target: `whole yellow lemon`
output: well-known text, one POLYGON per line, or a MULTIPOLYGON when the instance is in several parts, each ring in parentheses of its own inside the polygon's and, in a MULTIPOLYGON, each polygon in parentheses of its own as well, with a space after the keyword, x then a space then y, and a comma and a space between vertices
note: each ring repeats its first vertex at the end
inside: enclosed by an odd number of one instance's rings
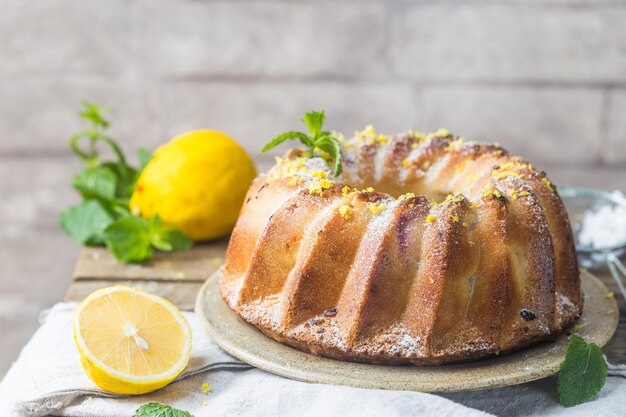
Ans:
POLYGON ((241 146, 227 135, 215 130, 199 130, 189 132, 175 138, 155 151, 152 159, 141 173, 130 201, 130 208, 135 213, 139 213, 147 219, 158 213, 164 225, 181 229, 192 239, 197 241, 217 238, 225 235, 231 231, 235 223, 249 185, 256 175, 256 171, 253 161, 241 146))

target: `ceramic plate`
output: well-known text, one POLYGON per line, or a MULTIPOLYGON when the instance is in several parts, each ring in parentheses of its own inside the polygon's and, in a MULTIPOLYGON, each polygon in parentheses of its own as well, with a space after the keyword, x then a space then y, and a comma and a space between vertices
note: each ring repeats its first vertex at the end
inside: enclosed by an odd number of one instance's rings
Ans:
MULTIPOLYGON (((355 387, 430 392, 445 392, 493 388, 518 384, 546 377, 556 373, 563 359, 568 339, 567 335, 561 335, 555 342, 541 344, 509 355, 461 364, 429 367, 373 365, 339 361, 315 356, 278 343, 244 321, 228 307, 219 295, 218 285, 219 271, 208 279, 200 291, 196 303, 196 311, 208 335, 222 348, 235 357, 256 367, 281 376, 301 381, 351 386, 355 387)), ((585 302, 583 314, 575 331, 586 340, 603 346, 610 340, 618 324, 618 309, 615 299, 606 297, 608 290, 598 278, 583 270, 581 276, 585 302)))

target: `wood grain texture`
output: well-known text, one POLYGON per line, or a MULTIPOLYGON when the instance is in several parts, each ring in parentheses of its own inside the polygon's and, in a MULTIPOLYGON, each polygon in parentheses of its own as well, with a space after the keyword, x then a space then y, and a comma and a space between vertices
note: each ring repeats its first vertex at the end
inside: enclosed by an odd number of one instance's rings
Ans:
POLYGON ((66 292, 65 301, 81 301, 89 294, 98 289, 114 285, 129 285, 137 287, 167 298, 180 308, 184 310, 193 310, 196 296, 199 289, 206 279, 223 263, 227 247, 228 237, 211 242, 199 244, 188 250, 168 253, 157 252, 151 260, 143 263, 131 264, 123 264, 115 260, 109 252, 104 247, 84 247, 81 251, 73 275, 73 281, 66 292))
POLYGON ((182 281, 189 282, 204 282, 224 261, 227 244, 227 238, 213 242, 196 246, 188 250, 168 253, 164 252, 156 252, 152 259, 143 263, 123 264, 119 262, 103 247, 84 247, 80 254, 73 273, 74 281, 97 280, 134 280, 176 282, 182 281))
POLYGON ((99 280, 75 281, 69 287, 65 297, 65 301, 81 301, 88 295, 94 291, 103 288, 116 285, 126 285, 136 287, 160 296, 166 298, 182 310, 191 311, 193 310, 197 294, 203 283, 201 282, 181 282, 179 281, 173 282, 127 279, 122 279, 110 280, 103 279, 99 280))

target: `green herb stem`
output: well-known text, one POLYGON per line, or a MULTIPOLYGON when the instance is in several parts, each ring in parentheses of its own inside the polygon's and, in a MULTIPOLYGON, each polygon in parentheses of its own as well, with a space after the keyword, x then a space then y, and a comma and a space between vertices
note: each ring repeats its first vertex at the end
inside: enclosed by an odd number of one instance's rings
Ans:
POLYGON ((262 148, 261 153, 264 153, 289 140, 298 140, 306 146, 311 156, 319 154, 318 150, 323 151, 332 157, 334 161, 333 172, 335 176, 339 176, 342 172, 341 147, 337 139, 333 137, 331 132, 322 130, 325 119, 324 111, 317 112, 313 111, 305 114, 302 120, 306 125, 309 131, 308 134, 296 131, 290 131, 280 134, 270 141, 262 148))
POLYGON ((167 251, 189 248, 193 242, 180 230, 163 226, 157 216, 150 220, 131 214, 129 204, 138 176, 151 158, 151 153, 143 148, 139 150, 138 155, 141 165, 139 169, 129 166, 120 146, 104 132, 111 124, 102 116, 107 109, 85 101, 79 115, 91 124, 91 128, 77 133, 70 138, 70 149, 87 166, 72 178, 72 184, 83 198, 82 203, 65 209, 60 216, 60 225, 67 235, 77 243, 91 245, 106 245, 113 255, 122 262, 138 262, 151 258, 154 248, 167 251), (115 161, 101 161, 97 146, 102 142, 111 149, 115 157, 115 161), (87 141, 86 147, 79 146, 87 141))

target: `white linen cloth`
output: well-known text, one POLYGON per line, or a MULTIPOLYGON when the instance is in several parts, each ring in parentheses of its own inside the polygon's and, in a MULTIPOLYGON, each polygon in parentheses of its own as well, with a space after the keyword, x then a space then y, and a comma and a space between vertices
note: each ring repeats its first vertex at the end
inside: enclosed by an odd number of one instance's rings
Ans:
POLYGON ((73 339, 71 318, 75 303, 61 303, 42 315, 42 324, 0 384, 0 416, 27 417, 51 415, 81 417, 131 417, 140 405, 149 402, 160 402, 188 411, 196 417, 207 416, 296 416, 300 417, 335 416, 347 417, 432 416, 468 417, 494 415, 511 416, 623 416, 626 411, 626 365, 610 366, 608 381, 600 395, 593 401, 571 408, 562 408, 556 400, 556 378, 549 378, 536 382, 500 389, 439 395, 401 391, 372 390, 298 382, 270 374, 247 365, 226 354, 206 337, 193 313, 185 313, 194 332, 192 357, 187 368, 176 381, 159 391, 139 396, 119 396, 99 390, 83 373, 73 339), (203 393, 201 387, 206 382, 212 387, 212 392, 203 393))

